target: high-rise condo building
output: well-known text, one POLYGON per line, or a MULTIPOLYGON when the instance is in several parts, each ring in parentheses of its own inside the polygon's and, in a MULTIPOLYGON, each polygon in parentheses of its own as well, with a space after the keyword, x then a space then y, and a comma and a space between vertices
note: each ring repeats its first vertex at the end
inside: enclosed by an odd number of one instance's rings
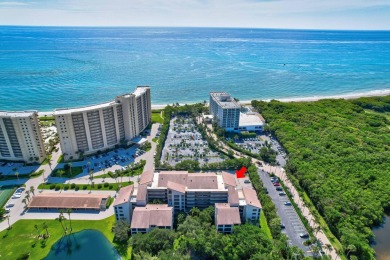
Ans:
POLYGON ((55 110, 54 115, 62 151, 66 160, 69 159, 78 158, 81 154, 91 154, 98 151, 114 147, 114 146, 130 140, 137 136, 148 126, 151 121, 151 100, 149 87, 137 87, 133 93, 123 95, 116 97, 114 101, 102 104, 84 107, 69 109, 59 109, 55 110))
POLYGON ((238 131, 239 127, 240 113, 240 106, 228 93, 224 92, 210 92, 210 104, 209 108, 211 113, 219 126, 230 132, 233 131, 238 131))
POLYGON ((39 123, 37 111, 10 112, 0 111, 0 159, 5 160, 20 161, 24 161, 28 163, 37 162, 41 162, 47 157, 39 123))

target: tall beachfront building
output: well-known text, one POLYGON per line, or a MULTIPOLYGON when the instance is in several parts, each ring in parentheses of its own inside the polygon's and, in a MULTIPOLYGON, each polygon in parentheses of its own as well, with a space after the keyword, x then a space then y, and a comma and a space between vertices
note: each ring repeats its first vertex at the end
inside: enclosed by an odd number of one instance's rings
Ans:
POLYGON ((37 111, 10 112, 0 111, 0 159, 4 160, 19 161, 24 161, 28 163, 37 162, 41 162, 47 157, 39 123, 37 111))
POLYGON ((137 136, 148 126, 151 121, 151 100, 149 87, 137 87, 133 93, 123 95, 117 97, 111 102, 91 106, 69 109, 59 109, 55 110, 54 115, 62 151, 66 160, 69 159, 78 158, 81 154, 91 154, 101 150, 114 147, 114 146, 130 140, 137 136))
POLYGON ((210 107, 209 105, 210 112, 214 117, 219 126, 223 128, 227 131, 238 131, 239 127, 240 113, 240 106, 228 93, 224 92, 210 92, 210 107))

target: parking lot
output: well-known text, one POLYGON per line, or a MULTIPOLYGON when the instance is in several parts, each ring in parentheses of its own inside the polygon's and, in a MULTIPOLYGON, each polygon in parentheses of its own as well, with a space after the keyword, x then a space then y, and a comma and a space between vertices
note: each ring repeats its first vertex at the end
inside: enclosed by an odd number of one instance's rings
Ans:
POLYGON ((184 117, 176 117, 171 120, 168 134, 162 154, 161 160, 168 163, 173 166, 184 160, 197 160, 201 164, 219 162, 224 160, 222 156, 219 153, 211 151, 206 140, 203 139, 192 120, 192 119, 184 117))
POLYGON ((290 203, 290 201, 287 195, 282 195, 282 193, 285 193, 281 186, 274 186, 274 184, 271 180, 269 174, 261 170, 258 170, 259 175, 264 183, 264 187, 268 190, 268 194, 271 198, 275 205, 277 209, 277 213, 281 220, 281 222, 284 226, 282 229, 282 233, 285 233, 289 239, 288 241, 290 245, 298 246, 300 248, 304 251, 306 255, 311 255, 309 251, 311 250, 310 247, 303 245, 303 242, 309 238, 301 238, 300 235, 307 233, 307 231, 294 208, 290 203))

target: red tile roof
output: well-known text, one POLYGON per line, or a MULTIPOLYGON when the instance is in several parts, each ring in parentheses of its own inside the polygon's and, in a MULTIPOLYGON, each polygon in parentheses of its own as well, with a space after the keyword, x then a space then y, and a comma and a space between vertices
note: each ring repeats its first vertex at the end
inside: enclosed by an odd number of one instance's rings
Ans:
POLYGON ((160 227, 167 226, 171 227, 173 224, 173 208, 165 204, 148 204, 144 207, 137 207, 134 209, 131 224, 131 228, 149 228, 152 226, 160 227))
POLYGON ((257 194, 255 190, 248 188, 243 188, 242 190, 247 204, 258 208, 262 208, 261 204, 257 196, 257 194))
POLYGON ((124 203, 128 202, 134 190, 134 186, 133 185, 129 185, 129 186, 124 187, 120 189, 113 205, 114 206, 124 203))
POLYGON ((227 172, 222 172, 222 175, 224 183, 227 186, 231 186, 235 187, 237 186, 235 174, 231 174, 227 172))
POLYGON ((179 184, 169 181, 167 183, 167 188, 173 190, 177 191, 181 193, 185 193, 186 190, 186 186, 179 184))
POLYGON ((230 186, 228 188, 228 201, 231 206, 238 206, 239 204, 239 199, 238 192, 234 187, 230 186))
POLYGON ((47 193, 42 194, 34 195, 28 205, 28 208, 41 208, 64 209, 68 208, 75 209, 97 209, 97 210, 101 209, 101 204, 103 199, 107 199, 111 196, 107 194, 69 194, 47 193))
POLYGON ((232 225, 241 224, 239 209, 238 207, 230 207, 229 204, 223 203, 217 203, 215 204, 216 210, 216 217, 215 221, 217 226, 220 225, 232 225))
POLYGON ((152 182, 153 180, 154 175, 154 171, 148 170, 149 171, 144 171, 141 175, 140 183, 138 184, 148 184, 152 182))

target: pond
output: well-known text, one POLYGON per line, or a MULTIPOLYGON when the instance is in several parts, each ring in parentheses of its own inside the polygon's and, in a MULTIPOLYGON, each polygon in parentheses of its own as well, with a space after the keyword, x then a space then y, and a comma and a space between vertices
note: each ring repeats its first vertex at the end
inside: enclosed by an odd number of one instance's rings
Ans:
POLYGON ((63 237, 52 246, 51 250, 45 260, 53 260, 86 259, 95 259, 114 260, 121 259, 116 250, 113 246, 104 235, 100 232, 96 230, 85 230, 69 235, 63 237))
POLYGON ((377 260, 390 260, 390 216, 385 216, 385 222, 379 227, 373 229, 373 230, 375 237, 375 243, 372 245, 376 253, 376 256, 377 260))

